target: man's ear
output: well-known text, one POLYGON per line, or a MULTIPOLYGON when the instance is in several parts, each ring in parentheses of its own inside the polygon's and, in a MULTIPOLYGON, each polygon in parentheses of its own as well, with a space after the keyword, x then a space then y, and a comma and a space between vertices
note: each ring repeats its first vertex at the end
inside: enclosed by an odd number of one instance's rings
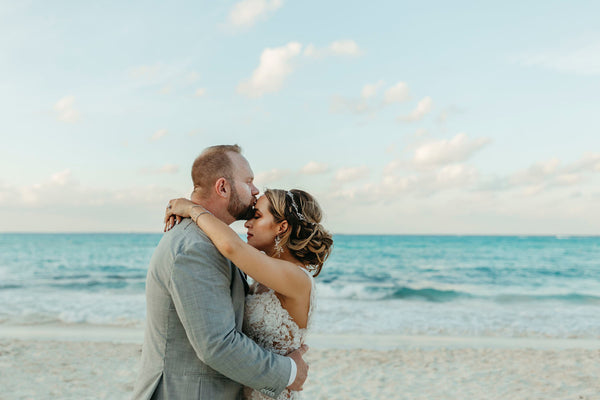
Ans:
POLYGON ((283 221, 282 221, 280 225, 278 230, 278 234, 282 234, 288 231, 289 225, 287 221, 285 220, 283 221))
POLYGON ((215 182, 214 189, 217 194, 221 197, 227 198, 229 194, 229 185, 226 179, 222 177, 215 182))

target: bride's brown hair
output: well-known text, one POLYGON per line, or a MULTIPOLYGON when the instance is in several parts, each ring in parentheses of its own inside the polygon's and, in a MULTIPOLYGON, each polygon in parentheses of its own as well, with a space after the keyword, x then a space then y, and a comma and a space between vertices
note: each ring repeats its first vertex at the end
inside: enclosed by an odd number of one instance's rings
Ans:
POLYGON ((269 201, 269 210, 277 223, 287 221, 289 227, 285 233, 280 236, 280 245, 287 247, 292 255, 307 266, 315 277, 319 274, 325 261, 330 255, 333 245, 332 235, 320 224, 322 217, 322 210, 314 197, 305 191, 294 189, 288 191, 277 189, 267 189, 264 194, 269 201))

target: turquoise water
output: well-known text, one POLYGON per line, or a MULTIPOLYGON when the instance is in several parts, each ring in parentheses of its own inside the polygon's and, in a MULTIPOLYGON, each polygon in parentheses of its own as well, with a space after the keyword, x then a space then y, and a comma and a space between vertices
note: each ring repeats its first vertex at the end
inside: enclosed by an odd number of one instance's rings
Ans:
MULTIPOLYGON (((402 334, 577 337, 600 338, 600 237, 418 236, 382 236, 336 235, 334 252, 318 278, 318 309, 313 327, 316 332, 396 333, 402 334)), ((0 324, 35 324, 60 322, 90 324, 143 325, 145 311, 144 286, 147 265, 161 234, 0 234, 0 324)))

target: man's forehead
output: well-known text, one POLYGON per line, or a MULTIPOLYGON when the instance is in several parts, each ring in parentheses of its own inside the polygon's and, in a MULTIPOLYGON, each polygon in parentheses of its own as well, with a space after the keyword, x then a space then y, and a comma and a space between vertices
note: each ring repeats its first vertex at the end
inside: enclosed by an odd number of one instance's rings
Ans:
POLYGON ((235 174, 243 175, 249 178, 253 178, 254 175, 249 163, 245 157, 238 153, 230 152, 228 153, 233 165, 235 174))

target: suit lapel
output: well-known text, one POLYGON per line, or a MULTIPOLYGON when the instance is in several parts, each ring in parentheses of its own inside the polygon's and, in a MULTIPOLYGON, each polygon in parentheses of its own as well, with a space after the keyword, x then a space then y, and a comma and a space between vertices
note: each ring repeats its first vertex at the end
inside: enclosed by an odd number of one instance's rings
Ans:
POLYGON ((240 274, 242 280, 244 285, 245 294, 248 294, 249 290, 249 286, 247 280, 247 273, 246 275, 243 271, 236 267, 236 268, 240 274))

